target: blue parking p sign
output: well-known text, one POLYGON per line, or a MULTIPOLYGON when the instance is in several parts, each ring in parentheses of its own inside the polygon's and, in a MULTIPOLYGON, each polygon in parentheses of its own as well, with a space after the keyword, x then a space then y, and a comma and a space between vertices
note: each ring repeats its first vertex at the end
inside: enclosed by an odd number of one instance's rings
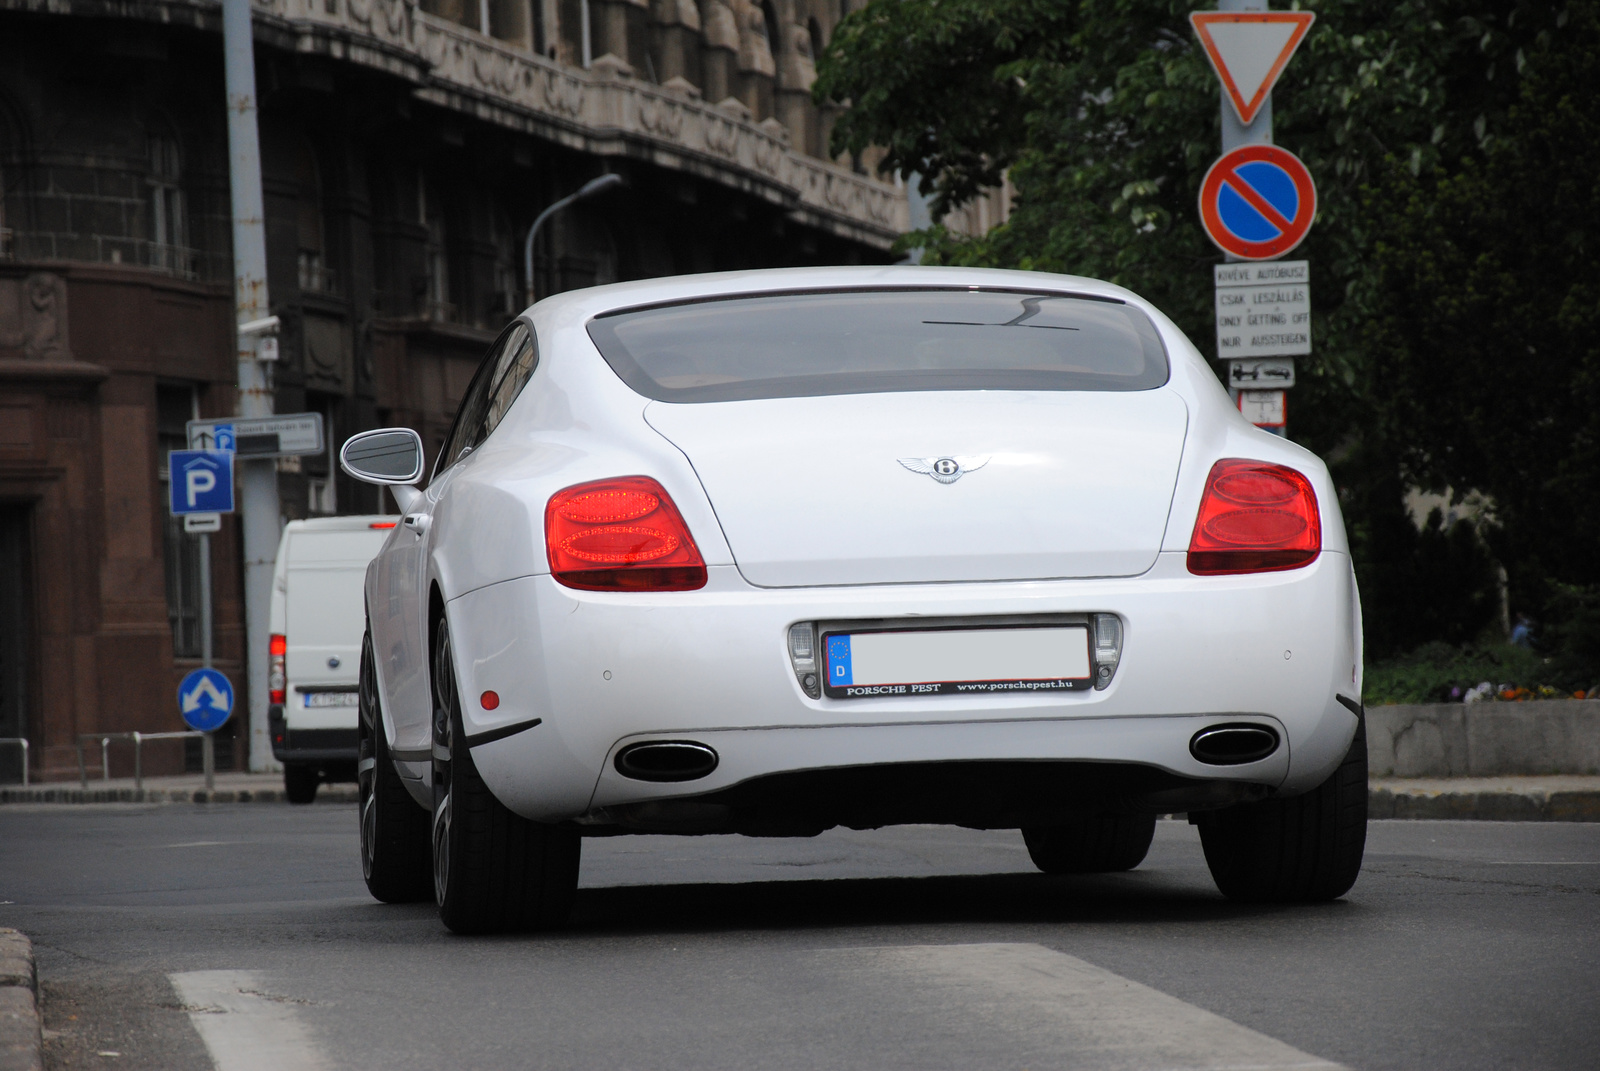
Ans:
POLYGON ((170 504, 172 515, 234 512, 232 451, 185 450, 169 452, 170 504))

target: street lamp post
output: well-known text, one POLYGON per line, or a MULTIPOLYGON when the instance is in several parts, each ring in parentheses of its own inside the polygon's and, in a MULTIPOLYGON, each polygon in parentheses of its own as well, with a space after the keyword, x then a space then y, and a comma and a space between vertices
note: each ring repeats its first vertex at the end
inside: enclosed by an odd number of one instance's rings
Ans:
POLYGON ((536 299, 533 262, 533 250, 537 234, 542 225, 555 214, 571 205, 626 183, 623 177, 617 174, 604 174, 590 181, 574 193, 555 202, 540 213, 528 231, 525 242, 524 255, 525 276, 527 281, 527 301, 530 306, 536 299))

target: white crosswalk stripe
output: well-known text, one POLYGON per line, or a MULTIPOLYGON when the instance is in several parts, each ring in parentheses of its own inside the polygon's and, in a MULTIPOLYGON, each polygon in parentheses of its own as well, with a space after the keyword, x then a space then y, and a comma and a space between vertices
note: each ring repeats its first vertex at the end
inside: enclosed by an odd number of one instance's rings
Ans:
POLYGON ((214 970, 170 974, 169 978, 210 1055, 217 1071, 323 1071, 327 1066, 319 1056, 299 1016, 297 1002, 270 993, 261 974, 254 971, 214 970))
POLYGON ((1091 1071, 1338 1071, 1339 1066, 1222 1017, 1077 958, 1033 944, 994 943, 841 949, 822 952, 856 983, 913 993, 918 1007, 937 1010, 954 1032, 1005 1036, 1015 1047, 1007 1055, 1006 1065, 1091 1071))

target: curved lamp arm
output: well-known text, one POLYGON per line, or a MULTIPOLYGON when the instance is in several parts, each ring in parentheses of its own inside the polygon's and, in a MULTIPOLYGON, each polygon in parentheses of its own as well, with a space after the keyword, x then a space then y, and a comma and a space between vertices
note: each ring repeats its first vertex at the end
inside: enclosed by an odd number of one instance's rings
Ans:
POLYGON ((623 176, 616 174, 605 174, 591 180, 574 193, 553 203, 538 215, 527 233, 524 249, 524 265, 527 284, 527 301, 530 306, 536 299, 533 266, 533 250, 538 231, 550 217, 573 204, 614 188, 627 185, 623 176))

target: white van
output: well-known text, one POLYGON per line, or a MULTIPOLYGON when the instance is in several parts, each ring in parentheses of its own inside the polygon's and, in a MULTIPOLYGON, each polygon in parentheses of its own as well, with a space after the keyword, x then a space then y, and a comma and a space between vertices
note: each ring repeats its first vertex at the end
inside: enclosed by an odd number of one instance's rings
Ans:
POLYGON ((356 781, 359 658, 364 630, 363 587, 365 571, 399 519, 392 516, 346 516, 295 521, 286 524, 278 548, 272 593, 269 659, 269 729, 275 758, 283 765, 286 795, 292 803, 311 803, 321 781, 356 781))

